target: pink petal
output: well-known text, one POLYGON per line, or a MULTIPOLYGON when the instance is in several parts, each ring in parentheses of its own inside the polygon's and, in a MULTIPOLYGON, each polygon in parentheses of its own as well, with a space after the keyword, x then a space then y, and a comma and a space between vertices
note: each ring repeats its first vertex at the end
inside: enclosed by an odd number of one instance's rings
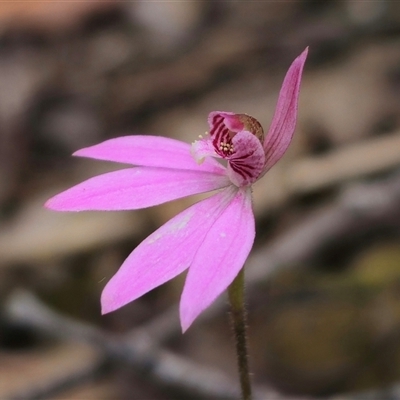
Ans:
POLYGON ((280 92, 276 109, 268 134, 264 142, 264 147, 266 155, 266 162, 265 171, 271 168, 283 155, 286 151, 292 139, 296 125, 299 93, 302 74, 308 51, 307 47, 304 52, 298 57, 294 61, 290 67, 286 75, 280 92))
POLYGON ((103 314, 113 311, 132 301, 176 276, 189 267, 198 249, 209 229, 228 205, 237 190, 231 187, 221 192, 201 201, 187 209, 169 221, 148 237, 133 251, 103 290, 101 301, 103 314))
POLYGON ((205 171, 223 174, 224 169, 223 166, 213 159, 208 160, 199 167, 193 158, 190 153, 190 145, 180 141, 169 138, 154 136, 135 135, 137 136, 128 136, 111 139, 96 145, 79 150, 73 154, 77 156, 130 164, 141 166, 158 167, 205 171))
POLYGON ((157 168, 145 167, 137 167, 112 172, 97 176, 83 182, 55 196, 46 202, 45 207, 55 210, 62 211, 107 210, 133 210, 152 206, 183 197, 222 188, 231 184, 227 177, 206 172, 157 168))
POLYGON ((200 247, 190 267, 186 280, 180 303, 180 311, 181 323, 183 332, 187 330, 196 317, 216 299, 230 284, 243 266, 252 247, 255 235, 255 225, 251 202, 251 189, 241 189, 210 229, 200 247))
POLYGON ((234 184, 239 187, 245 186, 253 183, 257 180, 264 168, 265 160, 265 155, 263 147, 258 138, 248 131, 242 131, 233 136, 232 143, 235 150, 232 156, 227 157, 229 161, 228 166, 228 175, 234 184))

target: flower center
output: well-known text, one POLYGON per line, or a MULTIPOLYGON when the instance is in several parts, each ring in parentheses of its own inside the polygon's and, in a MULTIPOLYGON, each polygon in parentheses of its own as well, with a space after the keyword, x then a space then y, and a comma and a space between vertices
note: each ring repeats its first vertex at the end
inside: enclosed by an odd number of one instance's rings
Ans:
POLYGON ((232 140, 237 133, 241 131, 247 131, 253 134, 262 144, 264 140, 264 132, 260 123, 253 117, 246 114, 239 114, 217 112, 210 115, 210 134, 216 152, 223 158, 229 157, 236 152, 232 140))
POLYGON ((231 155, 234 151, 234 147, 232 143, 221 142, 218 147, 219 151, 226 155, 231 155))

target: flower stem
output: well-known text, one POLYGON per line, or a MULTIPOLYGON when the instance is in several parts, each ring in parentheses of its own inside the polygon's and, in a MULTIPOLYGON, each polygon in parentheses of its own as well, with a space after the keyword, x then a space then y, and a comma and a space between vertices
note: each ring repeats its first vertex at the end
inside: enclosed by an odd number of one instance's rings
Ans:
POLYGON ((250 376, 248 364, 248 351, 246 331, 246 312, 244 302, 244 268, 243 268, 228 288, 229 299, 231 308, 231 314, 233 329, 235 334, 237 358, 240 381, 242 396, 242 400, 251 400, 251 389, 250 376))

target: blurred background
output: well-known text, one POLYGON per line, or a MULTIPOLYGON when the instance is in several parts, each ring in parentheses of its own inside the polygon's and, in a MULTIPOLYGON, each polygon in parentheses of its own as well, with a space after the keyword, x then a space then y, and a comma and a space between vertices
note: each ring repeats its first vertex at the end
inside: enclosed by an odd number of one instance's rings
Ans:
POLYGON ((99 297, 103 287, 136 245, 159 226, 194 201, 185 199, 137 212, 95 212, 63 214, 44 210, 43 203, 51 196, 84 179, 121 166, 71 157, 73 151, 113 137, 131 134, 156 134, 191 142, 208 129, 207 114, 215 109, 254 115, 267 131, 287 67, 308 45, 310 49, 302 84, 297 131, 287 155, 254 187, 254 205, 257 218, 257 239, 246 268, 251 367, 259 399, 329 398, 334 399, 400 399, 400 91, 400 2, 388 1, 331 1, 236 1, 130 2, 106 1, 0 2, 0 399, 231 399, 237 392, 234 346, 228 323, 226 297, 220 299, 198 319, 183 337, 180 331, 177 306, 185 276, 181 276, 113 314, 100 317, 99 297))

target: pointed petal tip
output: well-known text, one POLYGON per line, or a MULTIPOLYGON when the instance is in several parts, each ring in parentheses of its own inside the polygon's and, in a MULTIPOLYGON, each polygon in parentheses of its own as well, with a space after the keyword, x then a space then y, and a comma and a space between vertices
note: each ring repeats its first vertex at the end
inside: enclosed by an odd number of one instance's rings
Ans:
POLYGON ((180 313, 180 321, 182 333, 183 334, 188 330, 194 321, 196 319, 197 315, 194 317, 189 315, 185 315, 181 308, 180 313))
POLYGON ((309 50, 309 46, 308 45, 305 49, 297 58, 300 62, 302 66, 303 67, 307 58, 309 50))
POLYGON ((101 315, 104 315, 112 312, 123 306, 124 305, 116 305, 112 300, 108 294, 107 291, 108 283, 104 288, 102 293, 101 296, 100 302, 101 306, 101 315))
POLYGON ((101 315, 105 315, 113 311, 114 311, 114 310, 106 305, 102 304, 101 305, 101 315))
POLYGON ((80 149, 78 150, 73 153, 72 152, 72 156, 83 157, 85 156, 85 152, 83 151, 86 149, 80 149))
POLYGON ((45 202, 43 206, 47 209, 52 211, 69 212, 75 212, 84 211, 85 209, 73 207, 70 202, 66 201, 67 200, 63 197, 63 192, 52 197, 45 202))
POLYGON ((51 199, 47 200, 43 205, 43 207, 47 209, 52 210, 51 199))
POLYGON ((181 326, 182 334, 183 334, 187 331, 190 326, 190 324, 184 324, 182 320, 181 322, 181 326))
POLYGON ((203 305, 197 306, 195 301, 182 301, 182 297, 183 293, 182 293, 180 302, 179 307, 180 322, 182 331, 184 334, 190 327, 199 315, 203 312, 205 308, 203 305))
POLYGON ((43 207, 49 210, 56 211, 63 211, 57 205, 57 203, 56 196, 53 197, 49 199, 44 203, 43 207))
MULTIPOLYGON (((290 66, 287 73, 284 81, 289 78, 288 81, 293 80, 292 84, 296 85, 295 81, 298 80, 297 84, 299 85, 301 81, 301 77, 304 66, 305 63, 308 55, 309 49, 308 45, 299 56, 297 56, 290 66)), ((283 83, 282 87, 285 83, 286 82, 283 82, 283 83)))
POLYGON ((300 70, 300 75, 301 73, 308 55, 309 50, 309 46, 308 45, 298 57, 296 57, 296 58, 289 69, 289 71, 294 67, 298 67, 300 70))
MULTIPOLYGON (((96 144, 91 145, 77 150, 72 153, 72 156, 81 157, 93 158, 96 159, 96 149, 102 149, 107 148, 107 143, 108 143, 113 140, 111 139, 112 140, 107 140, 103 142, 96 144)), ((104 157, 100 157, 99 159, 104 159, 104 157)))
POLYGON ((264 142, 264 147, 266 154, 266 163, 264 167, 264 173, 270 169, 285 153, 292 139, 296 127, 297 119, 298 102, 303 70, 308 53, 309 47, 307 46, 303 52, 292 62, 284 79, 279 95, 277 104, 270 128, 264 142))

